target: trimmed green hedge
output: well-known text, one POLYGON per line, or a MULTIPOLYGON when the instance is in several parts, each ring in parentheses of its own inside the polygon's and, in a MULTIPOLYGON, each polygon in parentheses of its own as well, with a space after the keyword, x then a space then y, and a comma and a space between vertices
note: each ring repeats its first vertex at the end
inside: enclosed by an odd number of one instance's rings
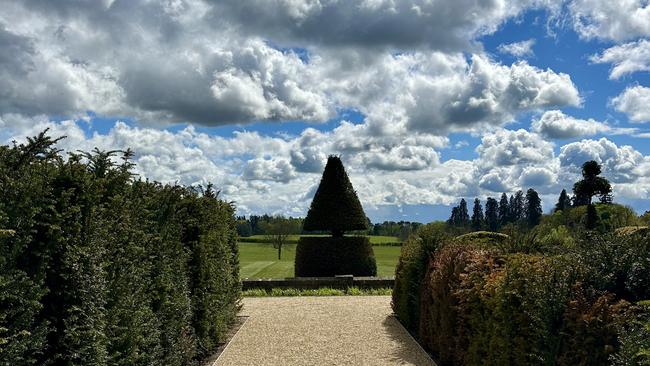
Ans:
POLYGON ((395 272, 395 283, 392 295, 392 308, 400 322, 411 332, 417 332, 419 320, 420 296, 422 282, 426 271, 426 267, 430 256, 438 246, 445 242, 448 238, 444 226, 436 224, 429 224, 419 227, 415 234, 410 237, 403 243, 399 260, 395 272))
POLYGON ((628 365, 647 364, 650 359, 648 348, 650 310, 642 300, 650 298, 650 238, 644 231, 626 235, 608 234, 589 234, 569 247, 559 246, 544 251, 530 252, 530 245, 514 243, 518 241, 532 241, 529 237, 486 243, 482 234, 441 242, 435 247, 425 247, 422 240, 415 237, 405 243, 397 270, 392 304, 400 321, 416 335, 420 343, 436 356, 439 365, 527 365, 544 364, 567 365, 628 365), (419 264, 424 256, 428 259, 423 273, 419 264))
POLYGON ((189 365, 214 351, 225 335, 226 328, 235 319, 241 295, 234 214, 232 205, 219 199, 210 186, 206 190, 134 180, 129 153, 125 153, 119 166, 113 153, 97 151, 91 154, 73 154, 64 159, 55 147, 55 141, 42 134, 24 145, 0 146, 0 228, 12 230, 14 234, 0 239, 0 363, 4 365, 55 364, 112 365, 189 365))
POLYGON ((377 268, 373 250, 367 237, 301 237, 296 249, 295 260, 295 277, 328 277, 338 275, 371 276, 376 276, 377 268))

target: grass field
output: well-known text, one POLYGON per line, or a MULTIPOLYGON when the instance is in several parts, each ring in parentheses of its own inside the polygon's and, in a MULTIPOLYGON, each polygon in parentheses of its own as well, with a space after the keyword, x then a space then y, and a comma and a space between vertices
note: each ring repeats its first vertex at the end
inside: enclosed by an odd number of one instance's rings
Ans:
MULTIPOLYGON (((240 261, 240 278, 275 278, 294 277, 294 272, 295 244, 288 244, 282 247, 282 260, 277 260, 277 250, 273 248, 271 244, 245 243, 239 243, 240 261)), ((377 262, 378 276, 393 276, 400 252, 401 247, 393 246, 374 246, 373 248, 377 262)))
MULTIPOLYGON (((400 243, 401 241, 398 237, 390 236, 368 236, 370 242, 374 245, 378 245, 392 243, 400 243)), ((267 241, 266 235, 254 235, 247 237, 240 237, 240 242, 249 243, 263 243, 267 241)), ((330 235, 291 235, 287 238, 287 242, 293 244, 297 243, 301 236, 316 237, 325 237, 330 235)))

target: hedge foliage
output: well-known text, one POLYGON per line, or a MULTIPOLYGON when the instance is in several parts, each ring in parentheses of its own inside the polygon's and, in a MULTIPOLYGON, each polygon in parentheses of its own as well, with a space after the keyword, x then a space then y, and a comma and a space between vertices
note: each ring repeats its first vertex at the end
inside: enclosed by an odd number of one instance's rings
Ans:
POLYGON ((296 248, 295 259, 295 277, 329 277, 337 275, 376 276, 377 268, 373 250, 368 237, 301 237, 296 248))
POLYGON ((303 229, 307 231, 329 231, 335 236, 342 236, 345 231, 364 230, 368 229, 368 221, 362 206, 339 157, 335 156, 329 156, 322 177, 303 224, 303 229))
POLYGON ((426 271, 426 267, 430 256, 435 250, 439 246, 448 239, 448 235, 446 234, 444 224, 434 224, 423 225, 410 237, 403 243, 399 259, 395 273, 395 282, 392 294, 392 307, 397 317, 407 330, 412 332, 417 331, 419 319, 420 295, 422 282, 426 271))
POLYGON ((623 234, 587 234, 566 246, 561 242, 553 248, 512 243, 513 239, 494 242, 492 247, 484 239, 491 236, 485 234, 475 235, 476 244, 467 237, 438 244, 435 248, 415 245, 422 240, 410 240, 404 245, 397 271, 393 299, 395 312, 406 327, 415 332, 421 344, 435 355, 440 365, 526 365, 543 364, 566 365, 649 364, 648 345, 650 310, 642 300, 650 298, 650 238, 645 231, 623 234), (428 253, 424 276, 416 263, 422 264, 422 253, 428 253), (407 275, 412 282, 405 286, 407 275))
POLYGON ((234 318, 239 307, 240 291, 234 210, 230 204, 219 199, 210 186, 204 190, 138 180, 132 175, 131 153, 101 152, 71 154, 64 158, 55 147, 55 141, 43 133, 24 144, 0 147, 0 228, 13 230, 13 234, 0 239, 0 365, 52 364, 115 365, 189 365, 213 351, 234 318))

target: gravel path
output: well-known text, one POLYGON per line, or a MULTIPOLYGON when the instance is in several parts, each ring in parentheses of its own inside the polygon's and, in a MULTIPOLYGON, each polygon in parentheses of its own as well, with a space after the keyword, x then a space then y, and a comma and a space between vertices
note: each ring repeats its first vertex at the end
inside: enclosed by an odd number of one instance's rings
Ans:
POLYGON ((249 317, 214 364, 215 365, 409 365, 435 365, 433 362, 392 315, 389 296, 341 296, 337 297, 285 297, 245 298, 242 314, 249 317))

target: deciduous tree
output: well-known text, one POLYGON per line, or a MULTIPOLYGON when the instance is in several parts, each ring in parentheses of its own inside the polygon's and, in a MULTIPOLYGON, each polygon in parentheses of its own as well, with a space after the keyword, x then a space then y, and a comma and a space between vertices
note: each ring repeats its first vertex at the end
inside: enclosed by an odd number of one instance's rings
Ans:
POLYGON ((281 260, 282 248, 287 242, 291 234, 293 234, 300 231, 296 220, 288 219, 283 216, 276 216, 271 220, 263 224, 263 230, 267 233, 265 236, 268 242, 272 243, 273 247, 278 250, 278 260, 281 260))

